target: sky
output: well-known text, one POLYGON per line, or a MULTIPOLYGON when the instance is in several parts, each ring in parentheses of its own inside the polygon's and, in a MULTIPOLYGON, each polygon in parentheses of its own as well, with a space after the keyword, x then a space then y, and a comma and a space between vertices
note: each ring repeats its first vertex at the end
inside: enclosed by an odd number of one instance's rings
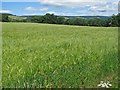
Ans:
POLYGON ((0 13, 10 13, 12 14, 21 16, 22 15, 45 15, 47 13, 52 13, 50 14, 54 13, 55 15, 70 16, 110 16, 114 14, 117 14, 118 12, 118 4, 119 0, 25 0, 27 1, 23 0, 5 0, 3 1, 2 2, 2 8, 0 8, 0 13))

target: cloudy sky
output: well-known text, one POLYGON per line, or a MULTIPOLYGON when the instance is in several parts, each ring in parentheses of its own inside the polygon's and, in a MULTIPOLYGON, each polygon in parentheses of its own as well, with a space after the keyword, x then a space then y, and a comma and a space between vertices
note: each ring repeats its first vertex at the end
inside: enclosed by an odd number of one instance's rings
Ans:
POLYGON ((55 13, 53 14, 58 15, 75 16, 97 16, 95 15, 104 16, 110 16, 114 14, 117 14, 118 12, 118 4, 119 0, 25 0, 27 1, 23 0, 4 0, 2 4, 2 9, 0 9, 0 13, 9 13, 17 15, 43 15, 47 13, 55 13))

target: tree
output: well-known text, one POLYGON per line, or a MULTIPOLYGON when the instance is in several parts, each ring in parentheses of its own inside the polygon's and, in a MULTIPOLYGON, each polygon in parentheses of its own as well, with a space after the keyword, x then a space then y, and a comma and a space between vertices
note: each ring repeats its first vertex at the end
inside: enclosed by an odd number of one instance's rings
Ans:
POLYGON ((57 17, 57 24, 64 24, 65 18, 61 16, 57 17))
POLYGON ((0 17, 0 21, 5 22, 9 22, 9 19, 8 18, 9 14, 1 14, 0 17))
POLYGON ((118 26, 118 20, 117 16, 113 15, 111 18, 111 23, 110 21, 111 25, 112 26, 118 26))
POLYGON ((53 14, 51 14, 47 13, 47 14, 43 16, 43 23, 56 24, 57 22, 57 16, 56 16, 53 14))
POLYGON ((29 20, 30 22, 41 23, 43 22, 42 16, 33 16, 30 18, 29 16, 29 20))

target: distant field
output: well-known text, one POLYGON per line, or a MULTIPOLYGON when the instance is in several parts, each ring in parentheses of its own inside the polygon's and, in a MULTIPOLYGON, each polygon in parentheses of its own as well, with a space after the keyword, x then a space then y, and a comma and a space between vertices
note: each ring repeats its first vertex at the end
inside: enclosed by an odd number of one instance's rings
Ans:
POLYGON ((81 88, 79 87, 93 88, 97 87, 97 86, 100 82, 101 81, 110 81, 113 87, 117 88, 118 70, 118 32, 117 27, 84 27, 74 26, 56 25, 44 24, 22 23, 3 23, 3 77, 2 81, 3 85, 3 87, 35 87, 64 87, 71 88, 69 87, 81 88))

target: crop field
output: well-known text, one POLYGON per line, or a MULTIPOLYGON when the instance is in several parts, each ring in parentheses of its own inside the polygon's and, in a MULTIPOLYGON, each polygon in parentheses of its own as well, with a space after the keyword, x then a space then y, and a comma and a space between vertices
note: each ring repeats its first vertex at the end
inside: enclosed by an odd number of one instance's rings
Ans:
POLYGON ((3 37, 3 46, 2 59, 3 57, 2 66, 2 76, 3 74, 2 81, 2 86, 6 88, 8 87, 12 88, 16 87, 21 88, 26 87, 55 88, 85 88, 83 87, 90 88, 96 88, 100 81, 108 81, 112 84, 112 88, 116 88, 118 87, 117 83, 118 75, 118 31, 117 27, 93 27, 61 25, 46 24, 24 23, 3 23, 3 29, 2 33, 3 37))

